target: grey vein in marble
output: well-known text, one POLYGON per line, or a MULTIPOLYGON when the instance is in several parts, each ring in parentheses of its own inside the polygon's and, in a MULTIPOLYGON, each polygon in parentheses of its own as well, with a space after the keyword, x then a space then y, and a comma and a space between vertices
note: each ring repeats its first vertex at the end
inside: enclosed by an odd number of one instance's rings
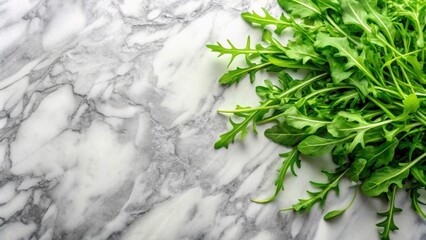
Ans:
MULTIPOLYGON (((226 59, 218 59, 205 48, 206 44, 231 38, 236 44, 243 44, 248 34, 259 41, 259 33, 243 22, 239 15, 243 11, 265 7, 277 15, 281 11, 274 0, 249 1, 201 0, 108 0, 102 1, 2 0, 0 7, 0 239, 71 239, 125 239, 257 239, 261 240, 284 239, 377 239, 376 212, 387 207, 381 202, 359 197, 353 206, 339 221, 327 223, 322 220, 323 210, 316 208, 309 214, 278 213, 278 209, 288 206, 305 194, 302 190, 309 186, 308 180, 322 178, 316 169, 321 165, 318 159, 306 159, 298 178, 289 177, 286 190, 276 202, 266 205, 251 203, 249 198, 266 196, 272 192, 275 170, 281 162, 276 155, 287 150, 269 142, 263 137, 250 135, 245 143, 236 143, 228 150, 215 151, 212 146, 218 135, 226 130, 226 120, 215 113, 217 108, 232 108, 236 103, 257 104, 250 83, 244 82, 225 91, 216 81, 226 68, 226 59)), ((425 222, 409 211, 396 217, 400 229, 394 239, 426 239, 425 222)), ((350 200, 352 188, 343 188, 341 197, 331 196, 325 210, 335 209, 350 200)), ((401 194, 397 206, 409 209, 409 201, 401 194)))

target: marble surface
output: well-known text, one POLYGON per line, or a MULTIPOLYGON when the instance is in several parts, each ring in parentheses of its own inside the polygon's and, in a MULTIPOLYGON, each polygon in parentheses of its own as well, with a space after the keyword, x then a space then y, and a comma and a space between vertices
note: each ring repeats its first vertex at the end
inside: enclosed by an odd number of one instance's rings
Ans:
MULTIPOLYGON (((205 48, 205 44, 228 39, 241 46, 249 34, 254 42, 260 40, 259 32, 246 24, 240 17, 240 12, 264 7, 277 15, 281 11, 274 0, 105 0, 101 1, 63 0, 0 0, 0 239, 73 239, 142 239, 256 239, 261 240, 284 239, 378 239, 376 212, 387 208, 383 202, 359 196, 352 208, 336 221, 325 222, 322 218, 326 211, 316 207, 309 213, 277 212, 307 194, 303 191, 310 186, 308 181, 322 179, 317 169, 328 159, 302 159, 303 168, 298 177, 288 177, 286 190, 273 204, 261 205, 250 202, 250 197, 265 197, 273 192, 275 172, 280 163, 278 154, 288 150, 269 142, 263 136, 250 134, 244 143, 236 143, 227 150, 213 150, 213 142, 228 128, 226 119, 216 113, 216 109, 233 108, 236 103, 255 105, 257 100, 248 81, 243 81, 238 87, 222 88, 216 81, 226 68, 227 58, 219 59, 205 48)), ((416 216, 410 208, 410 201, 402 190, 396 205, 407 210, 395 217, 400 230, 392 239, 426 239, 425 221, 416 216)), ((335 209, 346 204, 352 196, 353 190, 346 181, 339 197, 331 195, 325 210, 335 209)))

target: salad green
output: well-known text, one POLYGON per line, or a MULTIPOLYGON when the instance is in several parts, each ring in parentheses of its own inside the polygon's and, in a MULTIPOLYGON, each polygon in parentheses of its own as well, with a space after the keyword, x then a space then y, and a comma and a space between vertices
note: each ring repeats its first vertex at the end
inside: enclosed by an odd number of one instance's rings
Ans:
MULTIPOLYGON (((265 136, 274 142, 292 148, 289 152, 279 155, 284 160, 275 180, 276 190, 270 198, 255 201, 261 203, 272 202, 284 187, 284 181, 290 171, 296 176, 296 167, 300 168, 303 163, 300 159, 301 155, 319 156, 329 154, 336 165, 334 172, 324 172, 329 180, 325 183, 311 182, 319 191, 309 192, 310 198, 301 199, 290 208, 295 211, 310 210, 315 203, 324 204, 330 191, 339 191, 339 183, 342 178, 348 178, 357 184, 364 195, 383 198, 389 202, 389 211, 377 214, 383 220, 376 225, 382 229, 380 233, 381 239, 389 239, 390 232, 398 229, 394 221, 394 215, 401 211, 395 204, 395 195, 402 191, 407 191, 412 201, 412 207, 422 218, 426 216, 422 208, 421 193, 426 188, 426 154, 425 149, 426 111, 425 107, 426 93, 425 37, 426 31, 426 1, 422 0, 278 0, 279 4, 286 12, 275 18, 264 9, 262 14, 248 12, 241 14, 244 20, 263 31, 262 41, 253 47, 248 37, 246 47, 238 48, 228 40, 229 47, 219 43, 206 46, 214 52, 231 57, 230 63, 238 56, 244 56, 247 65, 230 70, 219 79, 220 83, 226 85, 236 84, 248 76, 251 82, 255 81, 257 72, 266 71, 277 76, 254 89, 261 100, 258 107, 238 107, 234 110, 222 112, 232 114, 230 121, 232 128, 215 143, 214 148, 227 148, 239 136, 242 140, 250 130, 256 131, 256 125, 270 123, 271 127, 265 131, 265 136), (288 70, 303 70, 307 75, 302 79, 294 79, 288 74, 288 70), (292 32, 293 38, 285 44, 279 37, 292 32)), ((342 214, 352 203, 347 208, 328 212, 324 218, 328 220, 342 214)))

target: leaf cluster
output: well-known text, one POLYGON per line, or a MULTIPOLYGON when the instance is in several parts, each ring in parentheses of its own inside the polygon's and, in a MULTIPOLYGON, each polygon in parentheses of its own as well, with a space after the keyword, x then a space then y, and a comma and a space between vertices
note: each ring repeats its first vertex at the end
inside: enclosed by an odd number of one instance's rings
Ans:
MULTIPOLYGON (((244 48, 235 47, 228 39, 229 47, 219 44, 206 46, 214 52, 231 57, 231 61, 240 56, 245 57, 247 65, 229 71, 220 78, 219 83, 227 85, 236 84, 248 75, 254 84, 257 71, 269 71, 276 79, 266 79, 263 84, 254 88, 261 101, 259 106, 220 111, 231 115, 232 129, 221 136, 214 146, 218 148, 227 147, 239 136, 243 139, 250 129, 257 133, 256 126, 260 124, 272 124, 265 132, 265 136, 275 143, 292 148, 290 152, 281 155, 283 162, 275 182, 276 190, 271 198, 253 201, 262 203, 273 201, 284 188, 284 180, 289 170, 295 175, 294 166, 301 167, 300 155, 319 156, 329 154, 336 167, 334 173, 326 173, 329 181, 325 183, 312 183, 320 191, 309 192, 310 198, 300 200, 290 208, 296 211, 309 210, 316 203, 324 204, 330 190, 338 190, 339 181, 345 177, 356 183, 364 195, 383 198, 389 200, 389 211, 378 214, 386 219, 377 225, 384 229, 380 234, 382 239, 389 239, 389 233, 398 229, 394 221, 394 214, 401 211, 394 202, 398 189, 404 189, 409 192, 414 210, 424 217, 419 191, 426 188, 425 134, 426 124, 426 112, 425 108, 426 90, 425 40, 426 32, 426 1, 416 0, 377 1, 359 0, 277 0, 286 13, 276 18, 263 9, 263 14, 248 12, 241 14, 244 20, 263 31, 262 41, 252 47, 249 37, 244 48), (302 70, 308 74, 301 79, 294 79, 288 74, 288 70, 302 70), (278 37, 286 32, 294 32, 292 40, 285 44, 278 37)), ((331 219, 343 213, 346 209, 329 212, 324 218, 331 219)))

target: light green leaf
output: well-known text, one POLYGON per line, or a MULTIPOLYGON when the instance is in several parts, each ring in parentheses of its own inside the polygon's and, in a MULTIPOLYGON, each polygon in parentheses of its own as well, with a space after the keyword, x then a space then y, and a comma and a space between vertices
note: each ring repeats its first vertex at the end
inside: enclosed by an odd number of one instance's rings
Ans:
POLYGON ((411 94, 407 96, 407 98, 403 100, 404 110, 404 114, 408 115, 409 114, 414 113, 418 110, 420 106, 420 102, 416 95, 415 94, 411 94))
POLYGON ((238 68, 234 70, 231 70, 222 76, 219 80, 220 83, 229 85, 235 83, 237 83, 248 74, 251 74, 256 72, 263 68, 264 68, 270 65, 272 63, 263 63, 261 64, 256 65, 246 68, 238 68))
POLYGON ((338 12, 340 11, 340 7, 339 2, 338 0, 316 0, 317 5, 319 9, 323 12, 327 11, 328 10, 332 10, 336 12, 338 12))
POLYGON ((293 127, 297 129, 305 129, 305 132, 312 134, 316 132, 319 128, 326 126, 330 122, 317 119, 303 115, 296 107, 292 106, 284 112, 285 120, 286 124, 293 127))
POLYGON ((395 33, 395 29, 390 18, 387 16, 380 13, 379 12, 377 8, 377 1, 375 0, 363 0, 359 1, 361 2, 368 14, 368 19, 369 19, 378 25, 381 32, 386 36, 388 40, 393 41, 393 40, 395 33))
POLYGON ((258 14, 254 12, 250 13, 251 12, 246 12, 241 15, 243 19, 250 23, 258 24, 263 30, 267 25, 272 25, 276 26, 275 33, 280 34, 283 30, 292 25, 290 21, 282 14, 280 18, 278 19, 270 15, 268 11, 266 9, 262 8, 263 12, 264 12, 265 16, 261 16, 258 14))
POLYGON ((352 24, 358 26, 365 31, 370 32, 371 30, 368 23, 368 15, 366 11, 358 0, 341 0, 342 16, 344 23, 349 25, 352 24))
POLYGON ((321 12, 317 5, 316 5, 310 0, 278 0, 279 5, 295 18, 298 18, 315 17, 322 13, 321 12))
POLYGON ((286 49, 285 54, 290 58, 299 61, 303 62, 303 64, 308 63, 306 62, 311 61, 318 64, 323 64, 325 63, 325 59, 315 51, 313 46, 311 45, 313 44, 301 44, 297 42, 289 42, 289 43, 285 49, 286 49))

